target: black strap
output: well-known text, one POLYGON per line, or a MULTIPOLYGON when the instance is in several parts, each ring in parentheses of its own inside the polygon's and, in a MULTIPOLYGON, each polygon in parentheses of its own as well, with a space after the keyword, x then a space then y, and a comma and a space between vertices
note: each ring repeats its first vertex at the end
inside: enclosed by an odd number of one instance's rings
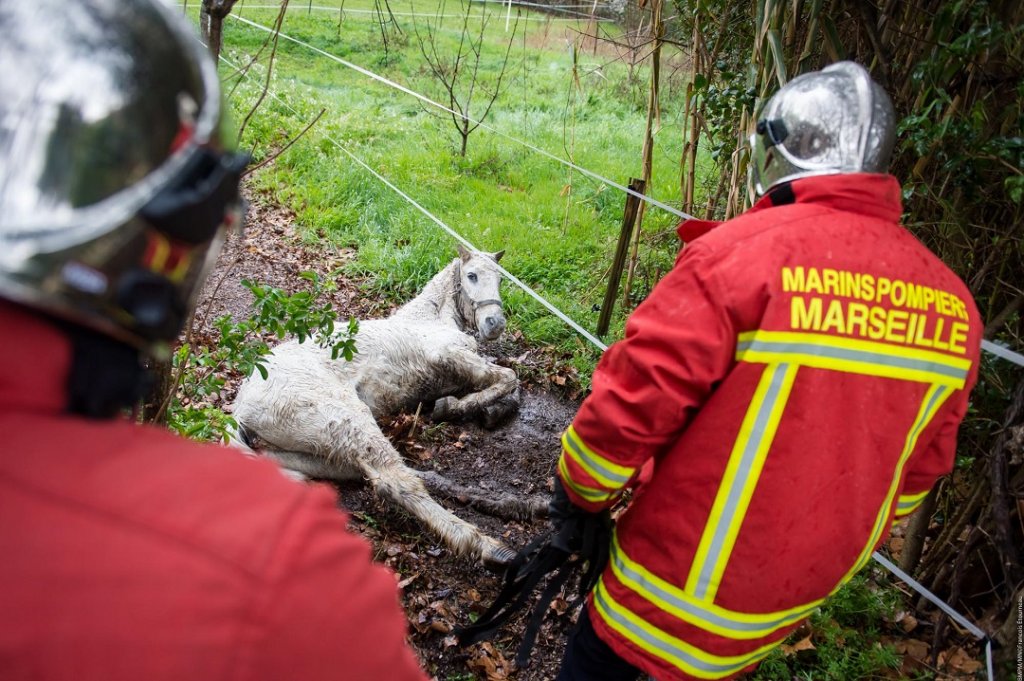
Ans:
POLYGON ((593 587, 605 566, 609 552, 611 521, 605 516, 589 516, 575 518, 583 522, 565 522, 556 533, 548 533, 537 538, 518 553, 506 571, 503 587, 490 608, 473 624, 458 628, 454 632, 462 645, 468 645, 489 637, 523 607, 541 580, 554 572, 534 607, 515 657, 517 668, 524 668, 528 665, 530 654, 550 604, 572 575, 582 566, 587 565, 580 579, 578 594, 573 605, 582 601, 593 587), (568 547, 578 542, 580 558, 574 560, 568 547))
POLYGON ((67 412, 96 419, 105 419, 113 417, 121 410, 132 406, 149 393, 153 384, 153 376, 143 363, 137 349, 98 332, 73 324, 61 321, 56 323, 70 339, 72 351, 71 365, 67 381, 67 412))
POLYGON ((552 601, 574 570, 575 562, 565 562, 559 566, 556 574, 547 584, 529 620, 520 645, 516 652, 515 663, 517 667, 521 669, 528 666, 531 652, 541 625, 552 601))
POLYGON ((504 584, 495 600, 485 613, 472 624, 457 628, 454 632, 462 645, 468 645, 487 638, 513 615, 521 609, 541 579, 568 559, 568 553, 554 547, 551 542, 553 535, 549 533, 537 538, 518 553, 506 570, 504 584))

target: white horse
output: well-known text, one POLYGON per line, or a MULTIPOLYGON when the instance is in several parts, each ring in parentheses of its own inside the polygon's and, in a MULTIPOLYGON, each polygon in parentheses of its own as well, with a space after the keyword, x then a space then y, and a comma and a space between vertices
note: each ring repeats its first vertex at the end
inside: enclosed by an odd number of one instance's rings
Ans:
POLYGON ((266 363, 267 379, 255 374, 242 383, 233 407, 241 440, 250 446, 256 437, 269 446, 264 450, 285 468, 311 478, 338 480, 367 478, 378 494, 416 516, 457 554, 477 558, 490 567, 501 566, 513 558, 514 552, 438 504, 428 493, 423 480, 436 482, 436 477, 409 468, 376 423, 378 419, 428 403, 435 421, 481 415, 494 422, 518 408, 516 373, 478 356, 476 340, 466 332, 477 331, 486 341, 498 338, 506 327, 499 294, 501 277, 496 265, 503 253, 472 253, 459 246, 459 255, 430 281, 419 295, 385 319, 362 321, 355 339, 357 352, 353 360, 331 359, 330 351, 310 342, 289 341, 275 348, 266 363))

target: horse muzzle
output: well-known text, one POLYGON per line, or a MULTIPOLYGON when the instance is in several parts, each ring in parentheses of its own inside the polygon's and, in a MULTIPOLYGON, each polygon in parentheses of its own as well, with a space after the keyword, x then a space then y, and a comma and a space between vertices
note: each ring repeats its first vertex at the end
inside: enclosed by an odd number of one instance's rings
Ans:
POLYGON ((506 327, 506 320, 499 306, 495 305, 492 309, 491 306, 486 306, 490 309, 478 309, 476 313, 477 328, 482 339, 488 341, 493 341, 500 337, 506 327))

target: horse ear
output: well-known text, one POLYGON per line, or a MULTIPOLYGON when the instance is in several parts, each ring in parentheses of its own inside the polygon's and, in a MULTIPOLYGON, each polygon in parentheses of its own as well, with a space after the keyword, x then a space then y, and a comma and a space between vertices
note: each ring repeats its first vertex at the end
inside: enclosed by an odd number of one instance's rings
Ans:
POLYGON ((505 252, 504 248, 502 250, 495 253, 491 254, 496 263, 497 262, 500 261, 505 252))
POLYGON ((472 256, 471 252, 462 245, 463 244, 458 244, 457 249, 462 262, 467 262, 472 256))

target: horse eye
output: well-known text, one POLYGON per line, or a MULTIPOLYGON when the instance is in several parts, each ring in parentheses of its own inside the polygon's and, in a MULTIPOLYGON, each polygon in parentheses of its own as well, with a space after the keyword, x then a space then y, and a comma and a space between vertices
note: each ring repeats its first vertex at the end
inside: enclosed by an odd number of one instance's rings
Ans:
POLYGON ((478 278, 476 274, 471 272, 467 274, 467 276, 468 280, 472 283, 476 283, 478 278))

